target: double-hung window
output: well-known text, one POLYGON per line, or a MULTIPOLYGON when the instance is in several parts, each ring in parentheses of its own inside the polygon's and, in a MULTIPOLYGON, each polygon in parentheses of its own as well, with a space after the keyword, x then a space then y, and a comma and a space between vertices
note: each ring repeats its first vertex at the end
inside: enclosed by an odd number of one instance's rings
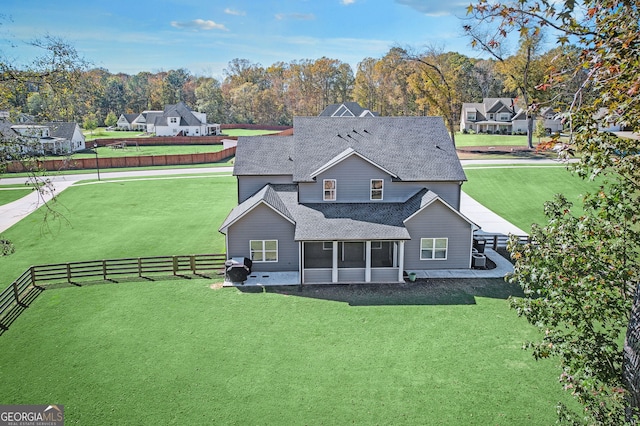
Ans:
POLYGON ((335 201, 336 199, 336 193, 337 187, 336 180, 334 179, 324 179, 323 182, 323 200, 326 201, 335 201))
POLYGON ((382 200, 383 198, 383 188, 384 180, 382 179, 371 179, 370 188, 370 200, 382 200))
POLYGON ((278 262, 278 240, 250 240, 250 254, 252 262, 278 262))
POLYGON ((420 257, 421 260, 447 260, 448 238, 421 238, 420 257))

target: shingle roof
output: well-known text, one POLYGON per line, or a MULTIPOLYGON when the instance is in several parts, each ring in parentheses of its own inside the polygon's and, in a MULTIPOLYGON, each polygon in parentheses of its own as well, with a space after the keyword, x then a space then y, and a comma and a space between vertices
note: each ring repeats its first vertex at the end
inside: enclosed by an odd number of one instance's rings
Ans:
POLYGON ((366 109, 361 106, 356 102, 345 102, 338 104, 332 104, 327 106, 319 115, 325 117, 362 117, 360 116, 371 114, 375 116, 376 114, 367 109, 366 109))
MULTIPOLYGON (((264 187, 232 210, 220 227, 221 231, 232 224, 241 217, 261 203, 265 203, 284 216, 293 222, 294 218, 288 210, 286 205, 284 202, 271 185, 265 185, 264 187)), ((281 185, 281 191, 289 191, 293 190, 297 191, 297 185, 281 185), (287 188, 288 186, 292 188, 287 188)))
POLYGON ((466 178, 452 142, 441 117, 386 117, 364 118, 306 117, 294 117, 294 169, 293 178, 294 182, 310 181, 312 172, 320 168, 332 159, 349 148, 366 158, 397 175, 399 179, 407 181, 464 181, 466 178))
POLYGON ((221 226, 220 231, 225 232, 228 227, 261 203, 267 204, 295 224, 295 241, 361 240, 407 240, 411 237, 403 222, 425 206, 439 198, 435 193, 425 188, 418 191, 404 202, 390 203, 315 203, 299 204, 297 196, 298 186, 294 184, 267 184, 255 194, 232 210, 221 226))
POLYGON ((42 124, 47 126, 50 130, 50 136, 57 137, 69 140, 73 140, 74 133, 76 129, 77 123, 75 122, 47 122, 42 124))
POLYGON ((234 175, 293 175, 293 150, 294 138, 291 136, 252 136, 250 137, 239 137, 236 152, 236 160, 234 166, 234 175))

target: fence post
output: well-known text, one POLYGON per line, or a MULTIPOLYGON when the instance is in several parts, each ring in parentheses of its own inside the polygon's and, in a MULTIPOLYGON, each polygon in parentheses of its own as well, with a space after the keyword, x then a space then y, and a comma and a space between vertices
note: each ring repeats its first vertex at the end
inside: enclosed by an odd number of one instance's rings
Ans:
POLYGON ((105 282, 107 279, 107 265, 106 260, 102 260, 103 279, 105 282))
POLYGON ((190 255, 190 265, 192 273, 193 274, 195 275, 196 271, 196 268, 195 255, 190 255))
POLYGON ((493 240, 493 250, 496 251, 498 247, 498 235, 494 235, 493 240))
POLYGON ((70 263, 68 263, 66 264, 67 282, 70 283, 71 283, 71 267, 70 263))
POLYGON ((36 284, 36 280, 35 267, 33 266, 29 267, 30 271, 31 284, 34 285, 36 284))
POLYGON ((173 256, 173 275, 177 275, 178 265, 178 260, 176 256, 173 256))
POLYGON ((137 260, 138 262, 138 276, 141 277, 142 277, 142 261, 140 257, 139 256, 137 260))
POLYGON ((15 299, 17 304, 20 304, 18 286, 17 288, 17 283, 15 280, 12 284, 14 295, 15 299))

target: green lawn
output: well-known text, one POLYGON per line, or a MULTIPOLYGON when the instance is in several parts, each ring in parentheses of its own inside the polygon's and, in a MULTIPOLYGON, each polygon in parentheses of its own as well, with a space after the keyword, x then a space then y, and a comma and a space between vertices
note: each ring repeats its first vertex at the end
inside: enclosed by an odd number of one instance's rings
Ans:
MULTIPOLYGON (((505 297, 519 291, 500 280, 452 281, 431 282, 422 294, 414 295, 412 285, 382 292, 372 297, 360 295, 359 286, 344 286, 336 298, 321 290, 256 293, 231 289, 210 289, 213 280, 197 279, 62 287, 44 291, 0 338, 0 400, 3 404, 64 403, 68 424, 341 424, 548 425, 555 421, 555 404, 570 398, 559 386, 554 361, 536 362, 521 344, 534 336, 535 330, 508 308, 505 297)), ((0 260, 1 288, 33 264, 138 256, 223 252, 225 238, 216 230, 236 202, 235 177, 213 176, 162 180, 113 181, 72 187, 60 194, 58 203, 66 221, 54 222, 50 232, 42 232, 43 212, 36 212, 3 234, 15 243, 16 253, 0 260)), ((565 191, 575 198, 584 188, 562 168, 482 168, 466 168, 465 191, 525 229, 554 192, 565 191)))
POLYGON ((282 131, 276 130, 270 130, 248 129, 226 129, 221 132, 227 136, 253 136, 266 135, 279 133, 282 131))
POLYGON ((216 230, 236 203, 235 177, 212 175, 208 177, 161 180, 112 181, 69 188, 59 195, 55 208, 65 218, 47 222, 48 228, 43 225, 44 210, 40 209, 3 233, 4 237, 13 241, 16 250, 12 256, 0 257, 0 288, 5 287, 31 265, 110 258, 182 254, 217 253, 224 252, 224 237, 216 230))
MULTIPOLYGON (((170 155, 177 154, 193 154, 215 152, 223 150, 223 145, 178 145, 156 146, 140 146, 136 147, 132 142, 124 149, 115 149, 107 147, 101 147, 97 148, 99 157, 113 157, 136 156, 170 155)), ((73 153, 70 158, 95 158, 95 153, 73 153)), ((47 157, 47 159, 59 159, 62 157, 47 157)))
POLYGON ((568 399, 555 380, 559 372, 550 361, 536 362, 520 345, 533 336, 534 330, 507 307, 503 282, 486 285, 499 287, 496 298, 448 285, 447 297, 464 296, 464 303, 424 298, 395 305, 391 295, 388 305, 351 305, 347 302, 327 300, 320 295, 298 295, 295 287, 287 293, 248 293, 233 289, 211 290, 209 279, 112 284, 46 290, 0 338, 0 400, 3 404, 48 403, 64 404, 67 424, 116 425, 166 424, 339 424, 548 425, 554 423, 556 402, 568 399))
POLYGON ((32 189, 27 189, 23 186, 20 188, 14 188, 0 187, 0 205, 4 205, 10 203, 27 195, 32 192, 32 189))
MULTIPOLYGON (((519 146, 517 145, 526 146, 527 144, 527 136, 509 135, 499 135, 477 134, 470 134, 456 133, 455 137, 456 147, 479 146, 519 146)), ((534 139, 534 144, 537 143, 537 139, 534 139)))
POLYGON ((581 195, 599 188, 597 183, 582 180, 576 176, 572 175, 564 166, 552 167, 504 167, 488 166, 486 167, 466 167, 465 171, 468 181, 463 184, 463 191, 526 232, 530 231, 532 223, 546 224, 543 207, 545 202, 553 199, 554 194, 562 193, 579 208, 581 204, 581 195))
POLYGON ((92 131, 83 131, 86 141, 91 141, 95 139, 123 138, 140 138, 149 137, 149 135, 143 132, 139 131, 107 131, 106 128, 99 128, 92 131))

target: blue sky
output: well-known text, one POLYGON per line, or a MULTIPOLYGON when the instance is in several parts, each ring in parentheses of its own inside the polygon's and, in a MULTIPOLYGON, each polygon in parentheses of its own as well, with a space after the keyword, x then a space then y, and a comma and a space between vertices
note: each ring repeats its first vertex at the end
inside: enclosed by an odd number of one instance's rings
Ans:
POLYGON ((194 74, 221 77, 230 60, 240 58, 266 66, 277 62, 319 58, 324 56, 351 64, 355 73, 357 64, 366 57, 380 58, 394 46, 408 47, 419 50, 432 45, 446 51, 456 51, 472 56, 480 56, 469 47, 469 40, 463 36, 460 17, 464 17, 470 0, 212 0, 110 0, 104 1, 68 0, 4 0, 0 18, 0 49, 5 56, 17 62, 26 62, 33 58, 35 52, 25 46, 27 41, 46 34, 62 37, 73 45, 81 55, 95 66, 106 68, 112 73, 123 72, 128 74, 185 68, 194 74))

